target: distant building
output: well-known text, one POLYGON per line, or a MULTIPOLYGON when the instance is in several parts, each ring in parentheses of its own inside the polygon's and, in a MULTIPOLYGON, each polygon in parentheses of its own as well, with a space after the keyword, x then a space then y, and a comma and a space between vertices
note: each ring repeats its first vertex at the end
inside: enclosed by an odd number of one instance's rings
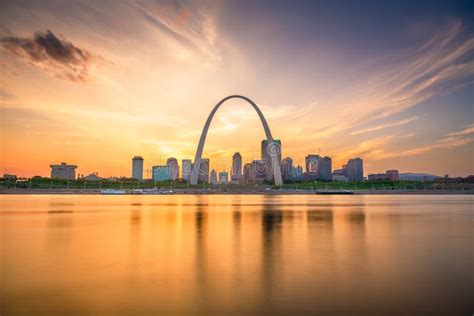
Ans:
POLYGON ((210 183, 214 185, 218 184, 218 177, 217 172, 213 169, 210 174, 210 183))
POLYGON ((192 172, 193 165, 192 160, 188 159, 183 159, 182 162, 182 176, 183 180, 188 181, 190 181, 190 179, 192 172))
POLYGON ((51 169, 51 178, 53 179, 74 180, 75 180, 75 171, 77 167, 76 165, 69 165, 64 162, 60 163, 62 164, 56 165, 50 165, 51 169))
POLYGON ((200 164, 198 179, 198 181, 209 183, 209 167, 210 163, 209 159, 203 158, 202 157, 200 164))
POLYGON ((303 167, 299 165, 295 167, 293 167, 293 180, 299 181, 304 179, 304 174, 303 167))
POLYGON ((332 174, 333 178, 335 177, 333 176, 338 176, 338 175, 342 176, 346 176, 347 175, 346 172, 346 165, 343 165, 343 168, 339 169, 335 169, 332 174))
POLYGON ((285 157, 281 162, 281 172, 283 181, 286 181, 293 180, 293 162, 292 158, 288 157, 285 157))
POLYGON ((344 175, 338 174, 334 174, 333 172, 332 179, 333 181, 344 182, 348 182, 348 178, 344 175))
POLYGON ((175 181, 176 180, 178 179, 179 172, 179 168, 177 159, 173 157, 169 158, 168 157, 166 164, 170 169, 170 174, 171 180, 175 181))
POLYGON ((371 181, 378 181, 385 180, 387 179, 386 174, 382 173, 379 173, 375 174, 369 174, 368 176, 368 180, 371 181))
POLYGON ((171 171, 169 166, 167 165, 158 165, 152 167, 152 177, 153 181, 166 181, 171 180, 171 171))
POLYGON ((223 184, 227 184, 228 182, 228 176, 229 178, 228 172, 224 171, 223 171, 219 173, 219 183, 223 184))
POLYGON ((136 156, 132 158, 132 178, 139 180, 143 180, 143 158, 140 156, 136 156))
POLYGON ((250 181, 250 177, 251 163, 247 163, 244 165, 243 172, 243 178, 245 183, 251 182, 250 181))
POLYGON ((253 160, 251 164, 249 174, 249 181, 254 183, 258 182, 262 182, 267 179, 267 164, 265 161, 261 160, 253 160))
POLYGON ((231 179, 233 181, 237 181, 241 179, 242 177, 242 157, 239 152, 236 152, 233 156, 232 162, 231 179))
POLYGON ((3 179, 8 180, 16 180, 17 178, 17 176, 12 174, 4 174, 3 177, 3 179))
POLYGON ((321 158, 317 167, 317 178, 323 180, 331 180, 332 178, 332 160, 330 157, 326 156, 326 157, 321 158))
POLYGON ((400 181, 399 174, 398 170, 387 170, 385 174, 387 179, 393 181, 400 181))
POLYGON ((267 139, 263 139, 261 143, 261 159, 260 161, 262 162, 265 169, 265 175, 267 180, 272 180, 273 178, 273 171, 271 161, 271 156, 273 150, 277 156, 278 162, 281 162, 281 142, 282 141, 273 139, 274 146, 268 146, 270 145, 267 139))
POLYGON ((312 180, 318 179, 317 178, 317 169, 319 164, 319 160, 322 158, 318 155, 315 155, 311 154, 305 157, 305 179, 312 180))
POLYGON ((98 176, 98 172, 95 172, 81 178, 81 180, 88 181, 100 181, 104 179, 98 176))
POLYGON ((364 177, 363 172, 363 160, 360 158, 353 158, 355 159, 350 159, 347 164, 346 171, 347 176, 350 182, 351 181, 363 181, 364 177))

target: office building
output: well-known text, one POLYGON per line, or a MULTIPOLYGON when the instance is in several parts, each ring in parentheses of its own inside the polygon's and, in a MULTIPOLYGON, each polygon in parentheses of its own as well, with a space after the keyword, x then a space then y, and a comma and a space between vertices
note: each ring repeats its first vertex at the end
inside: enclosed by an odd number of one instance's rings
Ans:
POLYGON ((229 172, 223 171, 219 173, 219 183, 223 184, 227 184, 228 182, 228 173, 229 172))
POLYGON ((236 152, 233 156, 232 162, 231 179, 233 181, 237 181, 241 179, 242 175, 242 157, 239 152, 236 152))
POLYGON ((143 158, 140 156, 136 156, 132 158, 132 178, 139 180, 143 180, 143 158))
POLYGON ((288 157, 287 157, 283 159, 281 163, 281 169, 282 177, 283 181, 288 181, 293 180, 293 162, 292 158, 288 157))
POLYGON ((273 173, 271 161, 272 154, 277 155, 278 163, 282 162, 281 161, 281 141, 279 140, 273 140, 274 146, 268 146, 270 145, 268 141, 269 140, 264 139, 261 143, 261 162, 262 162, 265 169, 265 173, 267 181, 268 180, 272 180, 273 178, 273 173))
POLYGON ((210 174, 210 183, 214 185, 218 184, 218 177, 217 172, 213 169, 210 174))
POLYGON ((193 165, 192 160, 188 159, 183 159, 182 162, 182 176, 183 180, 188 181, 190 181, 193 165))
POLYGON ((246 163, 244 166, 243 171, 243 175, 244 183, 246 183, 250 182, 250 175, 251 163, 246 163))
POLYGON ((153 166, 152 169, 152 179, 155 181, 166 181, 171 180, 171 171, 169 166, 167 165, 160 165, 156 166, 153 166))
POLYGON ((332 176, 332 180, 334 181, 343 182, 348 182, 348 178, 344 175, 340 174, 334 174, 333 172, 332 176))
POLYGON ((369 174, 368 176, 368 180, 371 181, 377 181, 386 180, 387 178, 386 174, 382 173, 379 173, 375 174, 369 174))
POLYGON ((346 167, 346 174, 350 182, 351 181, 363 181, 364 178, 363 173, 363 160, 360 158, 355 158, 349 160, 346 167))
POLYGON ((268 176, 267 169, 267 162, 266 162, 262 160, 253 160, 251 164, 249 172, 249 181, 255 183, 260 182, 258 183, 262 182, 267 179, 267 174, 268 176))
POLYGON ((170 179, 174 181, 178 179, 179 172, 179 168, 177 159, 173 157, 169 158, 168 157, 166 164, 169 167, 170 171, 170 179))
POLYGON ((307 178, 316 179, 317 177, 317 169, 319 164, 319 160, 322 158, 318 155, 315 155, 311 154, 305 157, 305 168, 306 176, 307 178))
POLYGON ((209 183, 209 167, 210 163, 209 159, 205 158, 202 158, 200 164, 198 179, 198 181, 209 183))
POLYGON ((61 164, 57 165, 50 165, 51 171, 51 179, 76 180, 75 179, 75 171, 77 167, 76 165, 68 165, 67 163, 63 162, 61 164))
POLYGON ((304 174, 303 167, 299 165, 295 167, 293 167, 293 172, 292 177, 293 175, 293 180, 299 181, 304 179, 304 174))
POLYGON ((330 157, 326 156, 327 157, 322 157, 319 161, 317 168, 317 179, 324 180, 331 180, 332 178, 332 160, 330 157))

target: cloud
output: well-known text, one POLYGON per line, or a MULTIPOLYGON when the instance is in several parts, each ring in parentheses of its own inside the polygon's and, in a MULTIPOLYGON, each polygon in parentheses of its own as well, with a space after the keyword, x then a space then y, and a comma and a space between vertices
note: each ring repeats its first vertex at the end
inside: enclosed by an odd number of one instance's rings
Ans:
POLYGON ((62 36, 58 37, 52 31, 48 30, 45 32, 37 32, 31 37, 6 36, 1 38, 0 42, 5 49, 16 56, 25 60, 32 65, 40 69, 53 73, 58 77, 62 79, 67 79, 76 82, 86 82, 89 78, 88 71, 93 59, 92 55, 86 50, 78 47, 64 39, 62 36))
POLYGON ((464 135, 468 135, 474 133, 474 124, 470 124, 466 126, 460 131, 452 132, 448 134, 449 137, 460 136, 464 135))
POLYGON ((355 135, 379 130, 391 127, 394 127, 402 125, 418 120, 419 116, 415 116, 395 122, 383 124, 375 126, 360 130, 352 132, 348 135, 355 135))

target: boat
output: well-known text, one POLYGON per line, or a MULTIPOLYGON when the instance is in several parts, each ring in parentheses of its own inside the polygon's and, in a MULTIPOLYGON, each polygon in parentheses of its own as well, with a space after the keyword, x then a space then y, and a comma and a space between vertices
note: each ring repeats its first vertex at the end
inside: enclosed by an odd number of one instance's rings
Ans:
POLYGON ((118 195, 127 193, 125 191, 125 190, 108 189, 102 189, 101 191, 100 189, 100 194, 109 195, 118 195))

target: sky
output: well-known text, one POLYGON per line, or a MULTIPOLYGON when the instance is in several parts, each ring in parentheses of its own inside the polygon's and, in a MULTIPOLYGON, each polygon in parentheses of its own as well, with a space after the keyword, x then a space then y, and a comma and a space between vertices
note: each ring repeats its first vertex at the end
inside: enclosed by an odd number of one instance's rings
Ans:
MULTIPOLYGON (((136 155, 143 156, 146 171, 153 165, 164 164, 167 158, 193 159, 204 123, 215 104, 228 95, 239 94, 249 97, 259 106, 266 118, 274 138, 281 140, 283 157, 292 157, 295 164, 304 165, 304 157, 310 153, 331 157, 334 170, 353 157, 363 157, 365 174, 397 169, 401 172, 424 172, 438 175, 465 176, 474 173, 474 1, 221 1, 0 1, 0 172, 28 176, 49 176, 49 164, 65 162, 77 165, 79 174, 98 172, 100 176, 131 176, 131 158, 136 155)), ((217 171, 229 170, 233 152, 241 152, 244 162, 260 158, 260 143, 265 134, 256 112, 243 100, 231 100, 220 108, 211 124, 203 154, 217 171)))

